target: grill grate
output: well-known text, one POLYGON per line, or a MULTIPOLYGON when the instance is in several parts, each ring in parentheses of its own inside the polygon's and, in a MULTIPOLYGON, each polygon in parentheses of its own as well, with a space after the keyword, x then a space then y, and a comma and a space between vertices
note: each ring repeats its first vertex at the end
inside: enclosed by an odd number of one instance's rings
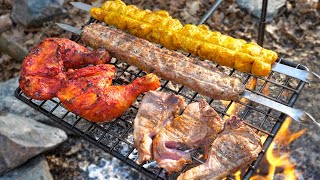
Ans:
MULTIPOLYGON (((22 101, 60 124, 70 130, 81 136, 90 142, 134 168, 138 171, 153 179, 165 179, 166 175, 165 171, 161 169, 153 162, 147 164, 139 165, 135 163, 137 153, 133 145, 133 123, 138 107, 139 101, 141 101, 142 95, 138 97, 137 101, 120 117, 114 121, 109 123, 104 123, 98 124, 85 120, 66 110, 57 98, 51 100, 41 101, 28 98, 21 91, 19 87, 15 92, 15 96, 22 101)), ((239 102, 237 106, 243 106, 244 110, 239 116, 259 132, 268 136, 263 145, 263 149, 258 158, 248 169, 245 177, 249 178, 254 171, 280 127, 286 116, 278 111, 259 105, 248 102, 239 102)), ((293 106, 304 86, 305 82, 273 72, 266 78, 258 78, 256 89, 251 91, 282 103, 288 106, 293 106), (272 92, 268 95, 262 94, 262 89, 267 86, 267 82, 272 92)), ((218 100, 212 100, 180 85, 167 81, 162 81, 160 90, 171 92, 184 96, 187 102, 197 101, 201 98, 206 98, 210 105, 218 112, 220 116, 231 116, 227 112, 230 107, 232 102, 225 104, 218 100)), ((113 84, 122 84, 135 79, 136 77, 145 75, 145 73, 135 67, 128 65, 113 58, 112 62, 117 68, 116 77, 113 84)), ((244 84, 248 83, 253 76, 249 74, 243 73, 227 68, 225 70, 230 72, 230 76, 240 77, 244 84)), ((201 149, 192 149, 194 163, 188 167, 191 167, 203 162, 204 160, 200 158, 201 153, 201 149)), ((305 70, 306 67, 284 60, 280 60, 279 63, 305 70)))
MULTIPOLYGON (((135 169, 149 178, 156 179, 168 179, 168 175, 163 169, 159 168, 154 161, 139 165, 135 163, 137 157, 137 153, 133 145, 133 121, 138 110, 138 105, 142 98, 142 94, 138 97, 136 102, 120 117, 113 122, 96 124, 79 117, 65 109, 57 98, 49 100, 42 101, 31 99, 23 94, 20 88, 16 88, 15 96, 22 101, 55 121, 64 127, 83 137, 91 143, 102 149, 135 169)), ((231 76, 239 78, 244 84, 248 85, 253 78, 257 78, 257 84, 256 88, 252 90, 248 88, 247 90, 283 104, 292 107, 303 89, 305 82, 299 80, 276 72, 271 72, 268 77, 255 77, 250 74, 237 71, 227 67, 220 67, 216 65, 231 76), (269 94, 263 93, 267 88, 271 89, 269 94)), ((242 179, 249 179, 252 175, 275 136, 287 116, 273 109, 246 101, 235 103, 237 107, 242 109, 242 113, 237 115, 244 120, 249 125, 257 130, 257 133, 267 136, 257 160, 247 167, 244 175, 242 175, 242 179)), ((205 98, 210 105, 218 112, 221 117, 226 116, 231 116, 228 112, 234 102, 223 102, 219 100, 213 100, 178 84, 161 80, 161 88, 158 90, 178 94, 184 97, 188 103, 205 98)), ((113 58, 111 64, 115 65, 117 70, 114 84, 120 84, 132 82, 136 77, 140 77, 146 74, 146 73, 133 66, 121 62, 113 58)), ((201 149, 191 149, 193 164, 187 166, 184 170, 197 165, 206 161, 201 158, 202 153, 201 149)), ((300 70, 308 70, 306 67, 280 58, 277 62, 300 70)), ((208 12, 201 21, 201 23, 207 19, 221 2, 222 1, 218 0, 208 12)), ((264 30, 264 26, 259 26, 259 36, 258 40, 261 46, 263 42, 264 30)), ((73 35, 71 39, 77 42, 81 41, 78 35, 73 35)), ((262 12, 260 24, 265 24, 262 12)), ((263 12, 266 11, 266 4, 264 0, 263 7, 263 12)), ((91 19, 86 25, 96 21, 91 19)), ((172 175, 177 176, 178 172, 172 175)))

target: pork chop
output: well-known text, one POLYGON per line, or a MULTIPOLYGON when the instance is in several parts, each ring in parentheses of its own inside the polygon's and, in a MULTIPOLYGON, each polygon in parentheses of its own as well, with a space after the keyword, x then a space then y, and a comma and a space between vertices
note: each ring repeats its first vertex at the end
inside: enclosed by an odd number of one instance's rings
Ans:
POLYGON ((137 114, 134 123, 134 145, 138 152, 138 158, 137 163, 140 164, 145 161, 152 159, 152 138, 169 122, 170 122, 183 111, 186 105, 183 97, 175 94, 157 91, 151 91, 146 93, 142 100, 137 114))
POLYGON ((186 108, 182 115, 178 116, 170 123, 165 126, 156 136, 153 141, 153 152, 154 158, 160 167, 164 168, 166 170, 170 173, 180 171, 184 166, 186 164, 191 162, 191 156, 190 154, 178 149, 179 148, 185 146, 191 148, 202 147, 211 144, 216 137, 218 133, 222 131, 223 127, 223 121, 216 112, 204 99, 199 102, 190 103, 186 108))
POLYGON ((247 125, 239 118, 232 116, 227 120, 225 124, 225 128, 217 137, 212 144, 207 161, 205 163, 191 169, 182 174, 178 178, 178 180, 211 179, 222 179, 228 175, 233 173, 250 163, 258 157, 258 155, 262 148, 262 145, 259 136, 254 132, 252 128, 247 125))

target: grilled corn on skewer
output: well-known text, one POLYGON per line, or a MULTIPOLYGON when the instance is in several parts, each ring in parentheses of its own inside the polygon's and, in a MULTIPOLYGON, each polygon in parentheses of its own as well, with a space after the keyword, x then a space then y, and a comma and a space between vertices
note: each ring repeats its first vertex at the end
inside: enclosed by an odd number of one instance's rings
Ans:
POLYGON ((204 25, 199 25, 199 26, 188 24, 183 26, 179 20, 173 18, 165 11, 158 11, 142 10, 132 5, 127 5, 120 0, 114 0, 110 1, 106 1, 100 8, 92 8, 90 12, 93 17, 108 24, 116 26, 120 29, 129 31, 132 34, 138 37, 146 39, 152 42, 158 43, 169 49, 177 50, 180 49, 198 56, 203 59, 214 61, 220 65, 231 67, 243 72, 248 72, 258 76, 267 76, 271 70, 271 64, 276 61, 278 56, 276 52, 265 49, 253 42, 249 43, 243 40, 230 37, 217 32, 210 31, 208 27, 204 25))

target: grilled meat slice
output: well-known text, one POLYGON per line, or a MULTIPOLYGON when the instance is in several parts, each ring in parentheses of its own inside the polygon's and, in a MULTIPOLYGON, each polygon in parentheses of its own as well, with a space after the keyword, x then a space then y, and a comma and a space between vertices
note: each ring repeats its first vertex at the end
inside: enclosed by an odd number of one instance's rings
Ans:
POLYGON ((186 164, 191 162, 191 155, 177 148, 185 146, 192 148, 201 147, 211 144, 216 137, 218 133, 222 131, 223 127, 223 121, 215 111, 214 109, 210 107, 208 103, 204 99, 199 102, 190 103, 186 108, 182 115, 177 117, 163 129, 157 134, 153 141, 153 154, 154 158, 159 165, 170 173, 180 171, 184 166, 186 164))
POLYGON ((146 40, 135 37, 120 30, 93 23, 83 28, 82 39, 86 44, 94 48, 105 48, 114 57, 129 64, 137 67, 147 72, 152 72, 164 79, 172 81, 185 86, 204 95, 208 96, 215 99, 233 100, 237 101, 240 97, 240 95, 244 90, 244 85, 237 79, 220 72, 218 69, 210 70, 194 64, 191 58, 184 56, 179 53, 159 48, 146 40))
POLYGON ((140 164, 145 161, 152 160, 152 139, 166 124, 170 122, 183 111, 186 105, 183 97, 181 96, 170 93, 155 91, 150 91, 145 94, 142 100, 137 114, 134 123, 134 145, 138 152, 138 158, 137 163, 140 164))
POLYGON ((122 115, 136 99, 137 96, 144 92, 157 89, 160 85, 159 78, 153 74, 149 74, 143 77, 135 79, 131 84, 115 86, 111 85, 115 70, 114 65, 99 65, 68 71, 68 79, 57 94, 57 96, 65 107, 68 110, 88 120, 95 122, 103 122, 110 121, 122 115))
POLYGON ((258 154, 262 150, 262 145, 260 139, 253 129, 243 123, 241 119, 233 116, 226 121, 224 130, 219 134, 212 144, 207 161, 205 163, 191 169, 182 174, 178 178, 179 180, 200 179, 221 179, 226 176, 235 172, 246 165, 250 163, 257 158, 258 154))
POLYGON ((23 62, 19 81, 21 89, 26 95, 32 98, 40 100, 46 100, 55 97, 62 85, 66 80, 65 70, 72 68, 79 68, 85 66, 89 64, 103 64, 109 62, 111 59, 110 55, 104 50, 90 51, 86 48, 68 39, 60 38, 48 38, 43 41, 32 50, 29 55, 25 57, 23 62))

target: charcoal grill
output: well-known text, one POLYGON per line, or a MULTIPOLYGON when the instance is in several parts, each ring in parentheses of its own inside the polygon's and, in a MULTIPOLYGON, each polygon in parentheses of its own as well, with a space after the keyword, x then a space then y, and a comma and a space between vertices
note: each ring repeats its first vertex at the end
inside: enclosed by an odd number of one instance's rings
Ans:
MULTIPOLYGON (((66 128, 81 136, 85 139, 132 167, 149 178, 154 179, 164 179, 168 178, 168 174, 154 163, 150 162, 139 165, 135 163, 137 157, 137 153, 133 145, 133 122, 142 96, 139 96, 136 102, 123 115, 112 122, 97 124, 86 120, 66 110, 58 99, 54 98, 50 100, 41 101, 32 99, 23 94, 20 88, 16 88, 15 96, 22 101, 66 128)), ((257 160, 246 168, 246 173, 241 177, 248 180, 256 169, 264 154, 276 135, 287 115, 270 108, 248 102, 237 102, 238 106, 244 109, 239 116, 248 124, 262 134, 267 136, 257 160)), ((294 105, 306 82, 272 71, 268 77, 257 77, 257 88, 247 90, 278 102, 290 107, 294 105), (268 86, 272 93, 267 94, 263 93, 264 89, 268 86)), ((212 107, 218 112, 220 116, 231 116, 227 113, 233 102, 223 103, 219 100, 214 100, 203 96, 194 91, 180 85, 167 81, 161 80, 161 86, 160 91, 172 92, 180 95, 186 98, 186 102, 193 102, 205 98, 212 107)), ((117 69, 116 76, 114 80, 114 84, 121 84, 131 82, 137 77, 145 75, 145 72, 115 59, 110 63, 115 65, 117 69)), ((255 77, 250 74, 236 71, 226 67, 220 67, 231 76, 239 78, 246 86, 250 80, 255 77)), ((258 42, 262 45, 264 33, 264 29, 266 10, 266 1, 264 0, 260 22, 258 42)), ((193 164, 187 166, 185 170, 205 161, 201 157, 201 149, 196 149, 192 151, 193 164)), ((298 69, 303 70, 309 70, 305 66, 282 59, 278 59, 278 63, 298 69)), ((222 1, 217 1, 199 23, 203 23, 213 12, 222 1)), ((79 42, 80 37, 73 35, 72 40, 79 42)), ((92 22, 97 22, 92 18, 86 25, 92 22)))

